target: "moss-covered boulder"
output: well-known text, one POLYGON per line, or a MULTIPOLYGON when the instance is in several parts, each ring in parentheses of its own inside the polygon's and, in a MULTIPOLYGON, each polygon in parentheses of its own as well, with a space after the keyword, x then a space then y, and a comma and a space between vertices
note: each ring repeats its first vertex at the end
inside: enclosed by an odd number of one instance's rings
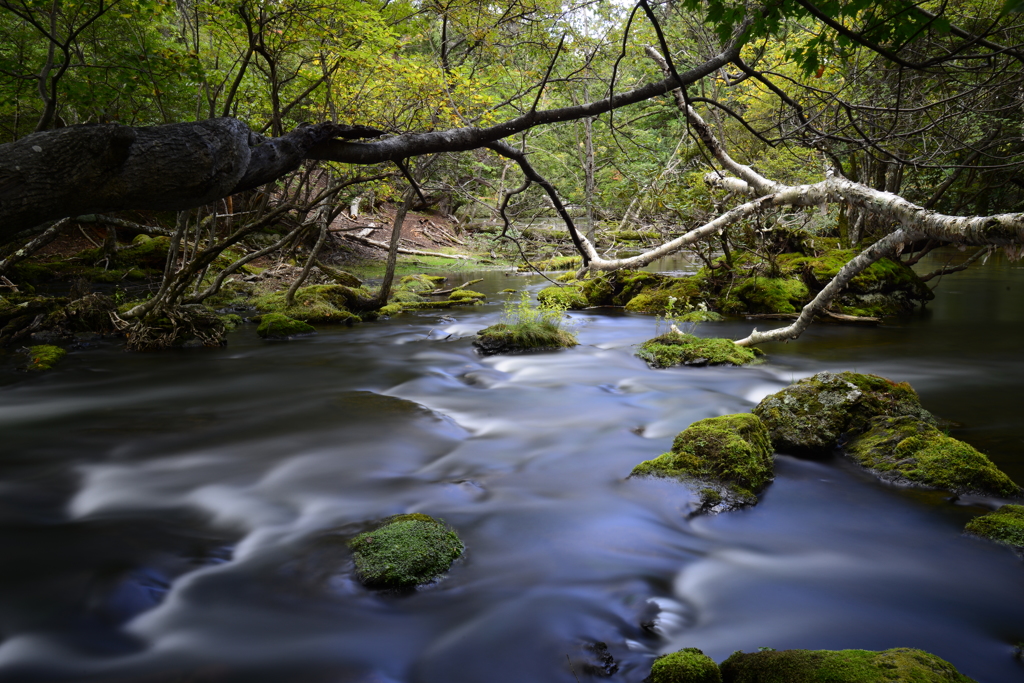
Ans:
POLYGON ((845 447, 847 455, 885 481, 896 484, 944 490, 959 494, 971 493, 994 496, 1012 497, 1021 495, 1021 489, 983 454, 968 444, 946 435, 930 423, 912 416, 887 417, 879 416, 871 420, 866 431, 852 439, 845 447))
POLYGON ((934 419, 921 405, 917 394, 909 384, 896 382, 874 375, 845 372, 840 373, 822 372, 766 397, 753 409, 753 413, 760 417, 769 430, 774 447, 780 451, 797 455, 813 456, 829 453, 843 441, 867 430, 871 419, 877 416, 897 416, 908 415, 930 423, 934 419))
POLYGON ((41 371, 50 370, 66 356, 67 352, 61 347, 50 345, 36 345, 27 348, 28 359, 24 367, 30 371, 41 371))
POLYGON ((705 419, 694 423, 675 438, 671 451, 651 460, 640 463, 632 470, 631 477, 651 476, 677 478, 699 495, 703 512, 717 512, 757 504, 757 495, 774 477, 772 450, 768 432, 759 418, 751 414, 743 413, 705 419))
POLYGON ((578 343, 575 334, 562 328, 556 323, 544 320, 530 323, 499 323, 479 331, 477 337, 473 344, 482 355, 489 355, 547 351, 575 347, 578 343))
POLYGON ((407 589, 434 580, 447 571, 454 560, 461 556, 464 546, 455 531, 443 523, 423 514, 416 513, 396 516, 387 519, 375 529, 358 535, 348 543, 353 552, 356 572, 360 581, 369 587, 379 589, 407 589))
POLYGON ((535 269, 543 271, 572 270, 582 267, 582 258, 578 255, 571 255, 569 256, 557 256, 531 264, 522 264, 517 269, 522 272, 532 271, 535 269))
POLYGON ((975 518, 966 523, 965 529, 967 533, 1010 546, 1019 552, 1024 553, 1024 506, 1018 505, 1004 505, 995 511, 975 518))
POLYGON ((760 361, 764 353, 759 349, 738 346, 730 340, 719 338, 699 338, 694 335, 671 332, 641 343, 635 354, 654 368, 663 368, 680 365, 696 366, 719 365, 744 365, 760 361))
POLYGON ((736 652, 720 665, 724 683, 976 683, 971 679, 961 674, 952 665, 931 653, 909 648, 896 648, 883 651, 851 650, 830 651, 826 650, 770 650, 751 653, 736 652))
POLYGON ((340 285, 314 285, 300 288, 295 292, 294 305, 289 306, 286 301, 286 291, 278 291, 258 297, 253 302, 256 308, 264 313, 279 313, 294 319, 312 323, 347 323, 360 322, 361 318, 351 311, 360 309, 373 298, 366 289, 356 289, 340 285))
POLYGON ((537 295, 538 302, 543 306, 574 310, 580 310, 590 305, 580 286, 575 284, 573 285, 561 287, 553 285, 543 289, 537 295))
POLYGON ((456 289, 450 293, 448 299, 455 301, 463 301, 467 300, 474 301, 481 301, 486 299, 486 295, 477 291, 464 289, 456 289))
POLYGON ((283 314, 277 313, 268 313, 261 316, 260 323, 257 329, 257 334, 261 337, 269 339, 284 339, 297 336, 307 336, 316 333, 315 328, 307 322, 293 319, 283 314))
POLYGON ((696 648, 684 648, 674 653, 663 655, 657 658, 652 665, 651 673, 647 681, 651 683, 722 683, 721 673, 717 664, 700 650, 696 648))
POLYGON ((401 277, 395 288, 397 290, 408 291, 420 294, 426 294, 436 290, 447 280, 442 276, 434 276, 423 274, 414 274, 401 277))

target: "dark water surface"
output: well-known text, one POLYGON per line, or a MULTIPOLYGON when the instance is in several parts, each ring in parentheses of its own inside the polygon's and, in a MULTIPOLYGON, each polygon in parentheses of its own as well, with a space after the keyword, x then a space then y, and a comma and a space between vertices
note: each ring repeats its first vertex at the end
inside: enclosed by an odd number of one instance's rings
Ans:
MULTIPOLYGON (((889 489, 840 459, 809 461, 778 455, 776 479, 753 510, 688 519, 693 500, 671 481, 623 479, 635 464, 666 451, 676 433, 699 418, 749 410, 763 396, 818 370, 856 370, 911 381, 930 410, 955 423, 952 433, 982 449, 1019 482, 1024 482, 1024 427, 1019 394, 1024 383, 1024 269, 996 259, 985 267, 947 277, 927 312, 874 329, 818 326, 796 343, 769 346, 770 362, 759 367, 652 370, 632 355, 632 346, 655 334, 655 320, 608 309, 573 314, 582 346, 559 353, 484 359, 473 353, 470 336, 499 317, 501 294, 484 307, 408 316, 350 328, 323 328, 317 337, 284 343, 263 342, 249 325, 234 333, 225 349, 149 355, 124 353, 114 344, 74 353, 52 374, 14 374, 10 358, 0 380, 0 681, 300 681, 562 683, 599 679, 603 642, 619 668, 608 680, 640 682, 656 654, 693 645, 720 661, 737 649, 918 647, 936 653, 981 682, 1019 681, 1024 669, 1013 657, 1013 644, 1024 640, 1024 563, 1003 547, 962 536, 963 524, 992 501, 950 501, 941 493, 889 489), (423 511, 455 526, 468 548, 443 581, 406 596, 374 595, 353 582, 344 540, 382 516, 423 511)), ((701 335, 744 337, 752 322, 702 324, 701 335)), ((490 295, 524 280, 489 272, 478 288, 490 295)))

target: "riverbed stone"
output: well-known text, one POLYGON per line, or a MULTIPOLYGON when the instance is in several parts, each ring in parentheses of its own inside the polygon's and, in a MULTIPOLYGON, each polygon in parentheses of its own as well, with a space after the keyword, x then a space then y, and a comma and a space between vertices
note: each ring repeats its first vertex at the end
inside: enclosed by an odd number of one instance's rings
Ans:
POLYGON ((407 589, 435 580, 449 569, 451 565, 464 551, 464 546, 455 531, 442 522, 424 514, 414 513, 387 518, 375 529, 358 535, 348 543, 353 552, 356 572, 361 582, 368 587, 376 589, 407 589))
POLYGON ((25 365, 25 369, 32 371, 43 371, 51 369, 65 357, 67 353, 63 348, 53 345, 37 345, 28 347, 28 359, 25 365))
POLYGON ((874 375, 849 372, 836 373, 822 372, 787 387, 781 391, 766 397, 753 409, 753 413, 762 419, 771 434, 771 440, 776 450, 794 455, 815 456, 829 453, 848 438, 867 431, 871 418, 878 416, 897 416, 908 415, 929 423, 935 420, 921 405, 919 398, 911 386, 874 375))
POLYGON ((969 534, 984 538, 1012 547, 1019 553, 1024 553, 1024 506, 1010 504, 1001 506, 998 510, 972 519, 965 525, 965 531, 969 534))
POLYGON ((306 322, 293 319, 286 315, 279 313, 267 313, 262 316, 256 333, 261 337, 269 339, 284 339, 295 336, 307 336, 316 333, 315 328, 306 322))
POLYGON ((490 355, 548 351, 574 347, 578 344, 575 334, 549 321, 536 321, 531 323, 498 323, 479 331, 473 344, 481 355, 490 355))
POLYGON ((867 431, 852 439, 845 448, 847 454, 857 462, 883 480, 893 484, 945 490, 957 494, 976 494, 1005 497, 1021 496, 1022 490, 987 457, 968 444, 946 435, 930 423, 912 416, 905 415, 897 417, 878 416, 870 420, 867 431))
POLYGON ((660 656, 653 662, 650 676, 647 680, 651 683, 722 683, 722 678, 720 670, 717 664, 700 650, 696 648, 685 648, 676 652, 660 656))
POLYGON ((694 423, 675 438, 671 451, 637 465, 629 477, 653 476, 678 479, 700 496, 701 511, 715 513, 756 504, 758 495, 774 477, 772 450, 768 431, 757 416, 747 413, 743 413, 703 419, 694 423))
POLYGON ((663 368, 681 365, 694 366, 721 365, 744 365, 758 362, 764 354, 759 348, 738 346, 729 339, 715 338, 701 338, 691 334, 671 332, 643 342, 635 354, 654 368, 663 368))
POLYGON ((972 679, 959 673, 953 665, 934 655, 920 650, 908 648, 895 648, 883 651, 851 650, 768 650, 751 653, 735 652, 720 665, 724 683, 875 683, 977 683, 972 679))

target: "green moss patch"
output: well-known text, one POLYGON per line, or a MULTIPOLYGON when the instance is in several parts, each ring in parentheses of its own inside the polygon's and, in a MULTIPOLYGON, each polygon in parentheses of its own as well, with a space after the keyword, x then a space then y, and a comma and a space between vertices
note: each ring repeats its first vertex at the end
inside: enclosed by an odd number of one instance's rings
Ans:
POLYGON ((679 479, 700 495, 702 511, 719 511, 756 504, 758 494, 774 477, 771 443, 767 429, 756 416, 744 413, 704 419, 696 422, 677 436, 670 451, 654 459, 640 463, 632 470, 631 477, 654 476, 679 479))
POLYGON ((871 419, 877 416, 897 416, 908 415, 927 422, 933 422, 931 415, 922 407, 915 391, 907 383, 898 383, 878 376, 848 372, 838 373, 823 372, 802 380, 765 398, 753 409, 753 413, 762 419, 770 432, 773 445, 777 450, 797 455, 814 456, 831 452, 843 438, 857 435, 867 430, 871 419))
POLYGON ((541 305, 551 307, 559 307, 564 309, 579 310, 588 307, 590 304, 587 298, 583 293, 581 287, 573 285, 562 287, 552 285, 541 290, 537 295, 538 301, 541 305))
POLYGON ((1019 551, 1024 551, 1024 506, 1018 505, 1004 505, 996 511, 972 519, 965 525, 965 532, 1013 547, 1019 551))
POLYGON ((894 483, 946 490, 957 494, 974 493, 985 495, 1013 497, 1021 494, 1020 488, 984 455, 966 443, 945 435, 932 424, 911 416, 877 417, 871 420, 867 431, 853 439, 845 448, 849 456, 884 480, 894 483))
POLYGON ((348 543, 354 555, 356 572, 360 580, 369 587, 381 589, 405 589, 434 580, 448 570, 454 560, 460 557, 465 547, 456 533, 443 523, 424 514, 408 514, 390 518, 377 528, 359 535, 348 543))
POLYGON ((28 347, 28 360, 24 368, 30 371, 41 371, 50 370, 66 356, 67 352, 62 348, 51 345, 39 345, 28 347))
POLYGON ((449 300, 458 301, 469 299, 470 300, 482 300, 486 299, 486 295, 477 291, 461 289, 457 289, 449 294, 449 300))
POLYGON ((755 314, 770 313, 796 313, 811 298, 808 288, 801 280, 794 278, 765 278, 751 277, 734 289, 734 296, 744 304, 744 312, 755 314))
POLYGON ((696 648, 685 648, 676 652, 658 657, 652 665, 651 674, 648 680, 652 683, 722 683, 722 678, 718 665, 700 650, 696 648))
POLYGON ((931 653, 909 648, 895 648, 879 652, 863 650, 818 651, 802 650, 763 651, 754 653, 736 652, 721 664, 723 680, 729 683, 976 683, 971 679, 961 674, 952 665, 931 653))
POLYGON ((492 355, 506 353, 519 353, 531 351, 547 351, 576 346, 578 342, 574 334, 563 329, 556 324, 549 321, 535 321, 537 322, 514 324, 498 323, 480 331, 474 344, 482 355, 492 355))
POLYGON ((700 338, 693 335, 670 332, 642 343, 635 354, 657 369, 681 365, 692 365, 697 366, 730 364, 735 365, 744 365, 759 361, 763 353, 759 349, 738 346, 730 340, 718 338, 700 338))
POLYGON ((296 320, 300 320, 310 323, 343 323, 360 322, 360 317, 349 310, 350 307, 359 307, 361 302, 370 300, 370 294, 366 290, 349 288, 342 285, 316 285, 299 288, 295 295, 295 305, 287 306, 285 299, 286 292, 280 291, 261 296, 255 299, 253 303, 262 313, 279 313, 296 320))
POLYGON ((578 255, 572 256, 558 256, 532 263, 533 267, 526 264, 518 266, 519 271, 531 271, 535 268, 542 271, 573 270, 582 267, 582 257, 578 255))
POLYGON ((283 314, 277 313, 267 313, 262 316, 256 333, 261 337, 272 339, 281 339, 295 336, 310 335, 316 332, 315 328, 307 322, 293 319, 283 314))

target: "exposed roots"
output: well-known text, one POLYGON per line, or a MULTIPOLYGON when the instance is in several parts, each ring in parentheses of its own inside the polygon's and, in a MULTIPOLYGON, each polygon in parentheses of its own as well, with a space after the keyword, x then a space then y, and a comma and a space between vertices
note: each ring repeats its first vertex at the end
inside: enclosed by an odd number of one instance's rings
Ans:
POLYGON ((172 348, 218 347, 225 345, 225 327, 220 319, 201 305, 186 305, 159 312, 138 320, 128 329, 127 350, 136 351, 154 351, 172 348))

